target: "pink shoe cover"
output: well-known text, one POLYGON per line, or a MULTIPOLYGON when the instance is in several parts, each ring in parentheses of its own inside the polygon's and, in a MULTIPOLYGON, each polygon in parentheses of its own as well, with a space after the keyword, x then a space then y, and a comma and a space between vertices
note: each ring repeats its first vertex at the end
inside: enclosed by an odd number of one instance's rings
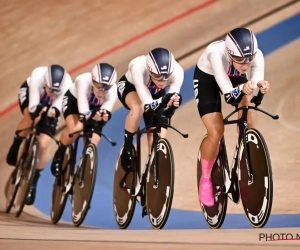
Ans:
POLYGON ((199 184, 199 199, 202 204, 206 206, 210 207, 214 205, 214 204, 213 185, 212 184, 211 177, 207 178, 201 177, 199 184))

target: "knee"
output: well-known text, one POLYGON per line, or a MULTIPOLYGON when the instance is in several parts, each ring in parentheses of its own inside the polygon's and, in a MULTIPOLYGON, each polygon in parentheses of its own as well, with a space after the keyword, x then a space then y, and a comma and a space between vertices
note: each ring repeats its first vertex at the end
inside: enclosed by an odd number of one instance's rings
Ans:
POLYGON ((77 131, 83 130, 84 126, 84 124, 83 123, 79 121, 78 117, 74 116, 68 116, 66 120, 65 119, 66 127, 64 130, 64 132, 71 133, 73 133, 77 131))
POLYGON ((220 126, 215 126, 211 129, 208 132, 208 136, 209 136, 211 140, 215 141, 216 143, 220 141, 224 133, 224 126, 222 125, 218 125, 220 126))
POLYGON ((23 121, 25 121, 25 122, 30 124, 31 122, 32 124, 32 121, 28 108, 26 108, 23 113, 23 121))
POLYGON ((46 154, 47 150, 49 146, 49 140, 46 140, 42 138, 42 139, 40 138, 39 142, 39 146, 40 154, 46 154))
POLYGON ((140 119, 142 116, 144 111, 142 105, 138 104, 133 104, 135 105, 132 105, 130 112, 130 116, 136 119, 140 119))

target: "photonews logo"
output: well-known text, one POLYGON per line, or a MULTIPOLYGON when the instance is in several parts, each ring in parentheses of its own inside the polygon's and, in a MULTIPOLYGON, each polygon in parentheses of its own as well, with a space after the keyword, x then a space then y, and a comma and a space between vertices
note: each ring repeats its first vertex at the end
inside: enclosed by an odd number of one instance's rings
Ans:
POLYGON ((300 240, 300 235, 297 233, 260 233, 259 236, 259 241, 273 241, 290 240, 300 240))

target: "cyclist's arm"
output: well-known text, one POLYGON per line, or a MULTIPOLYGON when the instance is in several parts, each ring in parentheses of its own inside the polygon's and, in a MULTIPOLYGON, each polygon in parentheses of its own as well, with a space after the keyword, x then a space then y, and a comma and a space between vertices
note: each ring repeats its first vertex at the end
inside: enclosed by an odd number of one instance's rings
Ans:
MULTIPOLYGON (((232 84, 225 70, 223 62, 222 55, 218 53, 213 53, 213 52, 209 54, 208 55, 208 59, 211 65, 213 73, 217 83, 221 90, 223 94, 228 93, 229 93, 235 89, 236 88, 233 88, 232 84)), ((243 85, 239 85, 241 90, 244 84, 243 85)))
POLYGON ((252 96, 257 96, 258 92, 259 92, 259 88, 257 85, 258 82, 262 80, 264 80, 264 57, 262 52, 258 48, 256 56, 251 65, 251 79, 255 84, 255 88, 253 92, 252 96))
POLYGON ((176 62, 174 70, 170 80, 171 82, 168 92, 169 93, 178 93, 179 95, 181 87, 183 83, 184 77, 184 71, 182 67, 176 62))
POLYGON ((29 87, 29 103, 28 108, 30 113, 34 113, 36 110, 37 106, 40 102, 40 95, 42 91, 44 84, 44 74, 47 68, 48 67, 38 67, 32 71, 30 78, 29 87))
POLYGON ((117 95, 117 88, 116 84, 113 84, 113 85, 106 95, 105 97, 105 101, 103 103, 101 107, 101 109, 104 109, 110 112, 112 112, 112 110, 114 106, 114 105, 118 98, 117 95))
POLYGON ((134 64, 129 69, 132 76, 133 82, 135 86, 137 93, 143 105, 148 104, 153 102, 153 99, 149 90, 145 84, 144 81, 143 68, 140 66, 136 64, 134 64))
POLYGON ((56 115, 54 116, 59 117, 60 115, 60 113, 62 109, 63 98, 68 89, 70 88, 72 84, 72 80, 69 74, 66 74, 64 80, 62 87, 60 91, 55 97, 51 106, 48 111, 48 114, 46 114, 50 117, 52 117, 52 108, 55 108, 56 115))
POLYGON ((91 86, 92 78, 91 73, 85 73, 83 74, 78 76, 75 80, 76 94, 77 98, 78 110, 80 114, 85 114, 89 112, 89 108, 88 97, 91 91, 91 86))

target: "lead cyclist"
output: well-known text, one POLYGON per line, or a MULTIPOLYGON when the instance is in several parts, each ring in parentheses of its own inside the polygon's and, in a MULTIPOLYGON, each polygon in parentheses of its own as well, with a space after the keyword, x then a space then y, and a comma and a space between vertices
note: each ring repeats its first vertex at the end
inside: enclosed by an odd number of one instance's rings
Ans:
MULTIPOLYGON (((251 30, 244 28, 236 28, 229 32, 224 40, 212 42, 205 50, 198 60, 197 64, 194 71, 194 78, 193 82, 195 97, 200 117, 207 131, 207 135, 202 144, 200 150, 201 157, 202 175, 199 184, 199 199, 201 203, 209 207, 214 205, 213 188, 211 178, 211 172, 219 151, 219 143, 224 133, 223 116, 221 110, 221 94, 223 94, 227 103, 233 105, 238 102, 240 107, 246 105, 250 106, 252 98, 260 98, 256 95, 260 92, 265 95, 270 89, 270 83, 264 79, 264 57, 262 52, 258 47, 257 39, 251 30), (251 71, 248 79, 247 71, 251 71)), ((248 125, 250 128, 254 126, 254 115, 253 110, 248 110, 248 125)), ((241 117, 241 111, 237 116, 241 117)))

